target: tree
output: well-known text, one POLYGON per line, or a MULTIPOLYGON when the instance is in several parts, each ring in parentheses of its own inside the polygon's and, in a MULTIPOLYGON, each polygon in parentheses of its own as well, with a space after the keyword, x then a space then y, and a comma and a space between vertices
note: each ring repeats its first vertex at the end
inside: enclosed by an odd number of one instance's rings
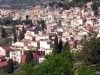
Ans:
POLYGON ((40 23, 41 30, 44 31, 45 25, 44 24, 44 20, 41 20, 40 23))
POLYGON ((67 55, 64 55, 68 57, 70 62, 72 63, 74 61, 73 54, 72 52, 71 54, 70 47, 68 42, 67 40, 63 47, 62 52, 66 52, 67 55))
POLYGON ((13 41, 16 42, 17 42, 17 36, 15 24, 12 31, 14 37, 13 41))
POLYGON ((44 20, 41 20, 41 24, 42 30, 43 32, 46 28, 46 24, 44 20))
POLYGON ((19 38, 20 42, 23 38, 24 40, 24 35, 22 31, 20 31, 19 38))
POLYGON ((70 51, 70 47, 68 41, 66 41, 63 47, 63 51, 70 51))
POLYGON ((45 21, 41 19, 40 21, 37 21, 38 27, 40 31, 42 30, 43 31, 47 29, 47 27, 45 21))
POLYGON ((23 26, 21 34, 22 39, 24 39, 25 36, 24 36, 26 32, 26 29, 23 27, 25 26, 23 26))
POLYGON ((71 53, 65 52, 68 50, 64 51, 58 54, 52 54, 48 55, 44 61, 45 62, 41 62, 43 63, 37 65, 33 68, 32 69, 32 65, 29 63, 28 62, 29 66, 23 66, 21 69, 21 74, 18 75, 73 75, 73 62, 71 58, 71 56, 72 58, 71 53))
POLYGON ((83 45, 82 52, 86 63, 96 64, 100 64, 100 54, 99 56, 100 50, 100 38, 91 37, 90 39, 86 41, 83 45))
POLYGON ((0 40, 0 46, 6 46, 11 45, 11 43, 12 39, 10 38, 4 38, 0 40))
POLYGON ((22 32, 24 35, 26 32, 26 30, 23 25, 22 32))
POLYGON ((5 69, 8 74, 10 74, 14 72, 14 67, 13 60, 11 59, 9 59, 7 63, 7 65, 5 69))
POLYGON ((29 19, 29 17, 30 16, 26 15, 26 19, 29 19))
POLYGON ((19 73, 19 75, 32 75, 33 73, 33 66, 29 63, 25 63, 27 64, 22 65, 21 69, 19 73))
POLYGON ((58 26, 61 27, 62 27, 62 24, 60 19, 58 22, 58 26))
POLYGON ((78 71, 78 75, 96 75, 96 73, 94 69, 90 66, 84 65, 82 64, 78 71))
POLYGON ((23 20, 22 23, 26 24, 24 25, 28 25, 32 26, 33 24, 31 19, 25 19, 27 20, 23 20))
POLYGON ((58 49, 58 38, 56 34, 54 41, 53 52, 56 53, 57 53, 58 49))
POLYGON ((63 43, 61 38, 58 45, 58 53, 61 53, 63 47, 63 43))
POLYGON ((18 34, 14 33, 14 41, 13 39, 14 43, 17 42, 17 35, 18 34))
POLYGON ((93 12, 94 10, 94 15, 96 15, 97 17, 98 13, 98 7, 96 3, 95 2, 92 6, 93 12))
POLYGON ((1 28, 1 36, 2 38, 6 38, 7 36, 5 29, 2 27, 1 28))
POLYGON ((42 63, 36 66, 33 71, 33 75, 73 75, 73 71, 72 70, 73 66, 72 62, 69 61, 70 59, 68 55, 70 55, 65 52, 63 52, 59 54, 52 54, 47 58, 49 59, 47 59, 42 63))
POLYGON ((26 62, 29 63, 33 60, 33 56, 32 51, 28 50, 30 51, 26 51, 26 62))

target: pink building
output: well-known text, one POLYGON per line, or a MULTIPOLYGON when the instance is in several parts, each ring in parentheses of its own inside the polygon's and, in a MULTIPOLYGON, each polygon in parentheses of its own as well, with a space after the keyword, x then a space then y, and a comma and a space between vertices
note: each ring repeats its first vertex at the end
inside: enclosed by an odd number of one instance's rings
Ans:
MULTIPOLYGON (((45 55, 45 52, 43 51, 33 51, 32 55, 33 53, 33 60, 39 60, 39 58, 45 55)), ((26 55, 24 50, 22 57, 21 55, 21 62, 22 64, 26 63, 26 55)))

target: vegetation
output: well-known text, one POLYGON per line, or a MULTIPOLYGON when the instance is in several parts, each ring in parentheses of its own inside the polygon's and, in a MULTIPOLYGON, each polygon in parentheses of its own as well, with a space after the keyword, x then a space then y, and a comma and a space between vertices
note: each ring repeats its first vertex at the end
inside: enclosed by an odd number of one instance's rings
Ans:
MULTIPOLYGON (((73 75, 73 62, 70 51, 71 50, 65 50, 60 53, 58 54, 52 54, 48 56, 49 57, 45 59, 43 63, 40 64, 35 66, 32 72, 31 73, 34 73, 30 75, 33 75, 73 75)), ((30 73, 29 72, 31 71, 29 70, 32 70, 32 67, 28 66, 30 67, 28 67, 29 71, 27 69, 27 71, 25 71, 26 69, 27 67, 26 63, 22 68, 21 71, 22 72, 21 75, 27 75, 29 75, 29 74, 27 74, 26 72, 30 73), (24 70, 25 72, 26 73, 24 74, 24 70), (24 69, 23 68, 24 66, 24 69)), ((67 49, 67 47, 65 48, 67 49)))
POLYGON ((22 20, 22 24, 23 23, 26 25, 31 25, 32 27, 32 20, 28 19, 24 20, 22 20))
POLYGON ((19 35, 19 39, 20 41, 24 39, 24 35, 22 31, 20 31, 19 35))
MULTIPOLYGON (((33 66, 32 63, 28 63, 22 66, 21 71, 20 69, 20 74, 18 75, 96 75, 96 73, 94 69, 90 66, 90 64, 88 65, 83 62, 82 57, 83 55, 80 54, 80 52, 78 52, 74 54, 70 52, 70 48, 68 43, 66 40, 66 42, 62 48, 61 52, 59 53, 54 53, 47 56, 46 55, 46 59, 41 64, 37 64, 33 66), (77 60, 81 62, 82 62, 82 64, 75 66, 74 63, 77 63, 77 60)), ((86 46, 92 47, 90 46, 86 44, 86 46)), ((59 44, 58 46, 60 46, 59 44)), ((30 59, 29 57, 28 59, 30 59)))
POLYGON ((100 54, 99 56, 100 50, 99 51, 100 47, 100 38, 91 37, 90 39, 86 41, 83 45, 82 52, 84 56, 85 60, 85 63, 88 63, 91 64, 89 63, 94 64, 100 64, 100 54))
POLYGON ((38 26, 38 30, 41 31, 43 31, 47 29, 46 26, 47 28, 45 21, 41 19, 42 20, 37 21, 38 26))
POLYGON ((83 57, 84 59, 82 52, 81 51, 77 51, 73 53, 72 51, 73 58, 75 63, 80 62, 80 61, 83 62, 83 57))
POLYGON ((53 52, 53 53, 57 53, 58 47, 58 38, 56 34, 54 41, 53 52))
POLYGON ((33 58, 33 56, 32 51, 26 51, 26 62, 28 63, 32 62, 33 58))
POLYGON ((26 33, 26 30, 23 25, 22 31, 23 35, 26 33))
POLYGON ((17 37, 16 28, 14 24, 12 31, 13 33, 13 38, 14 36, 13 41, 16 42, 17 42, 17 37))
POLYGON ((62 53, 61 52, 63 48, 63 43, 61 39, 60 38, 58 45, 58 53, 62 53))
POLYGON ((11 43, 12 39, 10 38, 2 38, 4 39, 0 39, 0 46, 6 46, 11 45, 11 43))
POLYGON ((1 28, 1 36, 2 38, 6 38, 7 36, 5 29, 2 27, 1 28))
POLYGON ((29 63, 25 63, 27 64, 22 65, 21 70, 18 75, 32 75, 33 73, 33 68, 31 64, 29 63))
POLYGON ((14 71, 14 64, 12 59, 9 59, 8 61, 8 65, 6 66, 5 71, 9 74, 13 73, 14 71))
POLYGON ((52 55, 46 60, 41 64, 35 67, 33 73, 33 75, 73 75, 73 71, 72 70, 73 66, 71 62, 68 60, 70 60, 66 55, 65 57, 66 53, 67 52, 59 54, 53 55, 52 55))
POLYGON ((63 47, 63 51, 67 51, 65 50, 70 51, 70 47, 68 41, 66 41, 63 47))
POLYGON ((78 75, 96 75, 96 73, 94 69, 90 66, 85 65, 81 65, 81 66, 78 71, 78 75))

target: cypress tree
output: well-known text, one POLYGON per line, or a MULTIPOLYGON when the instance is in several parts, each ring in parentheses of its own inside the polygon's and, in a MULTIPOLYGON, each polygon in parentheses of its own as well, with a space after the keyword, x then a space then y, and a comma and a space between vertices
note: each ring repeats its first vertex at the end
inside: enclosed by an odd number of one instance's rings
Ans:
POLYGON ((20 30, 19 38, 20 42, 23 38, 24 40, 24 38, 23 34, 24 35, 20 30))
POLYGON ((57 53, 58 49, 58 38, 56 34, 54 41, 53 52, 56 53, 57 53))
POLYGON ((32 51, 26 51, 26 63, 28 63, 32 62, 33 58, 33 56, 32 51))
POLYGON ((41 24, 42 30, 43 32, 45 28, 46 30, 46 25, 44 20, 41 20, 41 24))
POLYGON ((24 35, 26 32, 26 30, 23 25, 22 32, 24 35))
POLYGON ((63 43, 61 38, 58 45, 58 53, 61 53, 63 47, 63 43))
POLYGON ((26 15, 26 20, 30 18, 28 17, 30 16, 26 15))
POLYGON ((14 40, 12 41, 17 42, 17 34, 15 32, 14 36, 14 40))
POLYGON ((16 42, 17 42, 17 38, 16 27, 14 25, 13 30, 13 32, 12 30, 14 38, 13 41, 16 42))
POLYGON ((22 38, 23 40, 25 36, 24 36, 26 32, 26 30, 23 25, 22 32, 22 38))

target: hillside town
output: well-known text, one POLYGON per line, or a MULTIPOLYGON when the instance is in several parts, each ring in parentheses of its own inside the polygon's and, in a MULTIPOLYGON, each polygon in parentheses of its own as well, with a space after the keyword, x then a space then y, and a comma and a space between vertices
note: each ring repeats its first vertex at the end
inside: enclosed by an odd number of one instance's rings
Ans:
MULTIPOLYGON (((12 21, 19 20, 26 20, 30 22, 26 23, 22 23, 15 25, 15 29, 16 35, 12 35, 8 36, 11 37, 12 41, 11 45, 5 46, 1 46, 0 49, 0 67, 6 66, 9 59, 12 59, 20 64, 24 64, 26 59, 26 51, 31 50, 33 55, 33 59, 39 60, 37 61, 40 63, 42 63, 44 59, 45 60, 44 56, 49 55, 51 52, 52 54, 55 37, 57 35, 59 42, 61 39, 63 43, 68 42, 72 52, 76 52, 76 51, 81 49, 82 47, 82 43, 84 42, 84 38, 90 36, 91 34, 96 36, 99 37, 100 37, 100 7, 97 8, 97 10, 94 10, 92 6, 93 4, 93 2, 87 2, 87 3, 80 7, 79 6, 75 7, 71 7, 68 9, 64 9, 61 7, 50 7, 49 5, 45 7, 45 6, 38 5, 34 7, 30 7, 29 9, 15 10, 4 9, 0 9, 0 24, 6 19, 8 18, 14 20, 12 21)), ((2 26, 1 24, 1 26, 5 28, 5 26, 2 26)))

